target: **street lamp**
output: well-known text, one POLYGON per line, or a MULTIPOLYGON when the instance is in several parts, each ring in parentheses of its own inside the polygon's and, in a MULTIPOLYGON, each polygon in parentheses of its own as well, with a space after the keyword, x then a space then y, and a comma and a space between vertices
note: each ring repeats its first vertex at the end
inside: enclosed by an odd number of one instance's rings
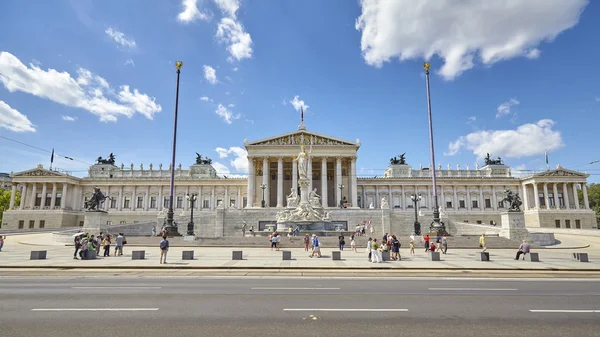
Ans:
POLYGON ((172 155, 171 170, 170 183, 170 187, 169 208, 167 214, 167 223, 166 230, 169 236, 173 236, 178 235, 177 224, 173 222, 173 218, 174 186, 175 165, 176 145, 177 127, 178 107, 179 85, 180 75, 180 70, 183 64, 182 61, 176 61, 175 64, 177 74, 176 91, 176 99, 174 115, 174 121, 172 155))
POLYGON ((433 138, 432 119, 430 97, 429 72, 430 66, 430 62, 425 62, 423 65, 426 75, 427 100, 428 108, 429 134, 430 142, 431 162, 432 168, 431 168, 433 187, 434 208, 433 213, 433 220, 430 226, 430 232, 435 232, 439 234, 446 233, 444 223, 440 221, 437 193, 436 173, 435 168, 434 143, 433 138))
POLYGON ((265 190, 267 186, 267 185, 263 183, 263 184, 260 185, 260 187, 262 190, 262 198, 261 207, 264 208, 266 207, 265 196, 265 190))
POLYGON ((340 208, 343 208, 344 207, 343 196, 343 189, 346 187, 342 184, 339 184, 338 187, 340 190, 340 208))
POLYGON ((187 200, 191 203, 191 216, 190 221, 188 224, 187 231, 187 235, 192 236, 194 236, 194 227, 193 216, 194 204, 197 199, 197 195, 196 194, 192 194, 192 195, 187 194, 186 196, 187 200))
POLYGON ((413 201, 414 205, 415 213, 414 232, 415 235, 421 235, 420 224, 418 221, 418 202, 422 200, 421 194, 416 195, 412 194, 414 195, 411 195, 411 200, 413 201))

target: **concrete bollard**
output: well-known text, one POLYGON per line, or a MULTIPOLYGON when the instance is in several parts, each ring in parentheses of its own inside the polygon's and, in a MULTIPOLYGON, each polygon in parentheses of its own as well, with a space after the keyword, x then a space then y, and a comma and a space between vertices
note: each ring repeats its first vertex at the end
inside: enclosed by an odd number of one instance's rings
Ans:
POLYGON ((392 260, 390 258, 390 252, 388 251, 382 251, 381 253, 382 261, 388 261, 392 260))
POLYGON ((489 252, 480 252, 479 257, 479 261, 490 261, 490 257, 489 252))
POLYGON ((47 251, 31 251, 30 256, 30 260, 37 260, 46 259, 47 253, 47 251))
POLYGON ((429 254, 430 261, 440 261, 440 253, 438 252, 434 252, 430 251, 429 254))
POLYGON ((291 251, 282 251, 282 260, 292 260, 291 253, 291 251))
POLYGON ((232 251, 232 260, 243 260, 243 259, 242 255, 243 251, 232 251))
POLYGON ((194 251, 183 251, 182 254, 182 260, 194 260, 194 251))
POLYGON ((144 260, 145 258, 145 251, 143 250, 139 250, 141 251, 132 251, 132 260, 144 260))
POLYGON ((526 253, 525 259, 526 259, 531 262, 540 262, 539 259, 539 253, 528 253, 527 255, 526 253))
POLYGON ((341 260, 341 251, 333 251, 332 254, 332 260, 341 260))
POLYGON ((586 253, 578 253, 579 261, 580 262, 589 262, 588 258, 588 254, 586 253))

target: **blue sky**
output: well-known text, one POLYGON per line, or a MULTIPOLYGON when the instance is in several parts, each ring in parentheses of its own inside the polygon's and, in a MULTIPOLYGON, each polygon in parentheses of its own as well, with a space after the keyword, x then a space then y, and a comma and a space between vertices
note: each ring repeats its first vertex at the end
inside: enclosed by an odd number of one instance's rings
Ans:
POLYGON ((57 156, 55 166, 83 176, 94 159, 115 152, 118 164, 168 165, 170 158, 176 75, 173 61, 182 60, 177 158, 185 168, 194 162, 196 151, 212 158, 221 173, 245 174, 247 167, 242 143, 296 130, 300 118, 296 109, 304 103, 308 130, 340 138, 361 141, 358 160, 359 176, 382 175, 391 157, 406 152, 407 162, 415 167, 429 163, 429 151, 425 78, 421 63, 426 59, 432 63, 431 91, 437 164, 474 168, 487 152, 501 157, 516 170, 545 170, 544 152, 547 148, 551 168, 557 164, 591 173, 590 181, 600 181, 600 164, 586 164, 600 158, 595 130, 600 120, 600 35, 600 2, 551 0, 482 2, 398 1, 272 1, 264 0, 74 1, 4 1, 0 17, 0 136, 0 172, 19 171, 49 163, 49 153, 8 140, 15 140, 77 159, 73 162, 57 156))

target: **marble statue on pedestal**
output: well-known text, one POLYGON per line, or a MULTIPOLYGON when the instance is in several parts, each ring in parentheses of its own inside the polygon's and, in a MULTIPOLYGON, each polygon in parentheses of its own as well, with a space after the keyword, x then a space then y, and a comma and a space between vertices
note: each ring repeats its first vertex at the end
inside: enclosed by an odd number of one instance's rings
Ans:
POLYGON ((308 179, 308 162, 307 153, 306 155, 304 144, 302 144, 301 147, 301 151, 298 155, 297 159, 296 160, 298 164, 298 172, 301 180, 302 179, 308 179))
POLYGON ((389 209, 389 204, 386 197, 384 197, 386 196, 382 197, 381 202, 381 209, 389 209))
POLYGON ((311 191, 309 195, 309 199, 310 205, 314 208, 320 208, 321 206, 321 196, 317 194, 317 190, 316 188, 311 191))
POLYGON ((298 206, 299 201, 299 197, 297 193, 296 188, 292 187, 291 189, 291 193, 287 196, 287 207, 290 208, 294 208, 298 206))
POLYGON ((369 205, 369 209, 374 209, 374 205, 372 201, 369 205))

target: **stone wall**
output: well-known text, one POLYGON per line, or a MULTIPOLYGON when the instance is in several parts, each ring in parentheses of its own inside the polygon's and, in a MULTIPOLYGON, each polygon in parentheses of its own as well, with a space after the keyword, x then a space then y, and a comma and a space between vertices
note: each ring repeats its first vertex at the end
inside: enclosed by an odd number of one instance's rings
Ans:
POLYGON ((79 226, 81 221, 84 221, 83 212, 68 211, 62 210, 45 210, 27 211, 14 210, 10 211, 5 211, 3 215, 2 225, 2 229, 18 229, 19 220, 24 220, 24 225, 23 229, 29 229, 29 224, 30 220, 35 220, 34 229, 40 229, 40 220, 45 220, 44 228, 57 228, 74 227, 79 226))
POLYGON ((556 228, 556 220, 560 220, 560 228, 566 228, 566 220, 570 220, 570 229, 576 229, 576 220, 580 221, 581 229, 594 229, 598 228, 595 213, 590 210, 573 210, 567 211, 563 210, 559 211, 545 210, 529 210, 525 212, 526 227, 556 228))

